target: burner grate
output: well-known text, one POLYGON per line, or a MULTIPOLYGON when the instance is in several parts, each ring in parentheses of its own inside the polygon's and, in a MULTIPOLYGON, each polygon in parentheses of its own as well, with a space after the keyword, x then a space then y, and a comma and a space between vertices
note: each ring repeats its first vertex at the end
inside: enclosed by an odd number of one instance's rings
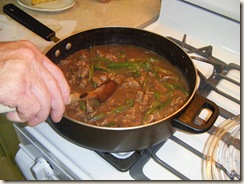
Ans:
MULTIPOLYGON (((220 90, 216 87, 222 79, 224 79, 240 87, 240 83, 227 76, 228 72, 232 70, 236 70, 240 71, 240 66, 233 63, 227 64, 211 55, 213 50, 212 46, 208 46, 204 47, 198 49, 186 44, 186 36, 185 34, 182 42, 171 37, 169 38, 183 48, 188 54, 193 53, 197 54, 202 57, 195 56, 191 56, 191 58, 200 61, 205 62, 210 64, 214 66, 213 72, 209 78, 206 78, 199 70, 198 72, 200 79, 200 83, 197 92, 198 93, 206 98, 212 90, 213 91, 227 98, 236 103, 240 104, 240 100, 235 98, 220 90)), ((176 176, 183 180, 189 180, 189 178, 185 176, 181 173, 170 166, 162 160, 158 158, 156 154, 159 148, 147 148, 145 153, 130 170, 130 173, 133 178, 139 180, 150 180, 143 173, 143 168, 150 158, 176 176)), ((199 157, 204 159, 205 156, 200 152, 188 144, 178 138, 172 135, 169 139, 170 139, 179 145, 183 147, 199 157)), ((227 110, 219 106, 220 114, 221 116, 227 119, 234 117, 235 115, 227 110)), ((236 148, 240 150, 240 139, 231 139, 235 140, 228 144, 232 144, 236 148)), ((208 132, 210 135, 214 133, 217 127, 213 126, 208 132)), ((227 135, 220 138, 225 139, 227 135)), ((224 167, 222 170, 226 170, 224 167)), ((216 162, 217 166, 219 164, 216 162)))
MULTIPOLYGON (((227 76, 228 72, 232 70, 236 70, 240 71, 240 66, 233 63, 227 64, 212 55, 213 50, 212 46, 208 46, 200 48, 195 48, 187 44, 186 43, 186 35, 184 35, 182 42, 169 36, 168 38, 173 41, 184 49, 187 53, 191 54, 193 53, 198 55, 201 57, 195 56, 189 56, 193 59, 213 65, 213 72, 209 78, 205 77, 199 70, 198 73, 200 79, 200 83, 197 92, 198 93, 206 98, 212 90, 213 91, 238 104, 240 104, 240 100, 218 89, 217 86, 223 79, 228 81, 240 87, 240 82, 237 81, 227 76)), ((161 166, 169 171, 179 178, 183 180, 190 180, 189 178, 159 158, 156 154, 158 150, 162 147, 167 140, 157 145, 146 149, 145 150, 137 151, 129 157, 125 159, 121 159, 114 156, 110 153, 96 152, 101 156, 117 169, 123 172, 128 171, 133 178, 137 180, 150 180, 143 172, 143 168, 150 159, 152 159, 161 166)), ((181 140, 173 135, 169 139, 173 141, 178 145, 183 147, 200 158, 204 160, 205 155, 194 148, 190 145, 181 140)), ((233 113, 219 106, 220 115, 226 119, 236 116, 233 113)), ((240 140, 234 139, 230 143, 236 148, 240 150, 240 140)), ((211 136, 216 131, 217 127, 213 126, 208 132, 211 136)), ((200 123, 202 120, 198 116, 200 123)), ((222 139, 226 139, 224 138, 228 135, 222 137, 222 139)), ((223 170, 226 168, 222 168, 223 170)))

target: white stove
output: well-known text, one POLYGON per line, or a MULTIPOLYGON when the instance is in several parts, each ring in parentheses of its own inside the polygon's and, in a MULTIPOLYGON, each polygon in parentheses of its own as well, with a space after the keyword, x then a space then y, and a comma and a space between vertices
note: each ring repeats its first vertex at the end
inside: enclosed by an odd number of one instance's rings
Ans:
MULTIPOLYGON (((206 148, 206 144, 216 133, 218 129, 214 129, 202 134, 191 134, 183 132, 179 130, 170 138, 166 142, 138 153, 135 153, 139 156, 129 168, 118 169, 96 152, 76 145, 66 140, 58 134, 45 122, 42 123, 35 127, 22 126, 19 124, 15 124, 15 128, 21 142, 19 151, 16 156, 16 161, 26 179, 30 180, 35 179, 41 180, 58 179, 63 180, 67 179, 74 180, 175 180, 232 179, 239 180, 240 172, 240 147, 238 151, 238 140, 240 141, 240 135, 238 120, 228 120, 231 122, 236 123, 234 128, 237 133, 233 134, 237 142, 230 144, 228 148, 237 156, 232 170, 218 160, 214 160, 219 165, 224 167, 216 167, 223 177, 216 177, 210 178, 206 176, 209 168, 203 169, 210 156, 205 154, 206 148), (227 169, 225 173, 223 168, 227 169)), ((229 70, 224 69, 230 64, 230 70, 225 76, 234 80, 234 83, 224 79, 218 83, 217 89, 224 91, 234 98, 231 100, 227 99, 213 90, 206 96, 220 106, 222 113, 215 122, 214 127, 218 127, 229 118, 234 116, 240 114, 240 71, 232 68, 240 68, 240 2, 235 0, 216 1, 214 5, 212 1, 204 0, 193 1, 199 6, 191 4, 191 1, 173 0, 162 0, 160 14, 158 20, 144 29, 152 32, 178 40, 182 46, 189 45, 195 48, 202 48, 210 45, 214 48, 209 60, 216 59, 225 63, 223 73, 229 70), (220 5, 226 5, 227 2, 228 7, 220 5)), ((206 60, 206 58, 198 53, 189 53, 190 56, 198 59, 192 59, 197 68, 206 78, 210 78, 215 70, 214 66, 198 60, 206 60)), ((135 152, 111 154, 120 160, 115 162, 128 161, 135 152)), ((215 166, 210 166, 211 172, 215 166)), ((224 154, 225 159, 230 159, 231 155, 227 158, 224 154)), ((203 53, 207 52, 203 48, 203 53)))

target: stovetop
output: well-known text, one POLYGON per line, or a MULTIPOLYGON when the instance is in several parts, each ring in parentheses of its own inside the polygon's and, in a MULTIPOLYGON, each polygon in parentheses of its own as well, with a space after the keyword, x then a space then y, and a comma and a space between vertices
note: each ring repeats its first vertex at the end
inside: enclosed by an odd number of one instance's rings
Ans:
MULTIPOLYGON (((177 180, 181 179, 186 180, 199 180, 206 179, 203 172, 203 164, 212 156, 206 155, 206 144, 211 136, 216 135, 223 122, 227 119, 234 117, 240 113, 240 23, 236 20, 224 17, 218 14, 210 12, 180 0, 163 0, 159 19, 154 23, 144 29, 167 37, 179 45, 188 52, 198 70, 200 80, 199 87, 197 92, 202 95, 217 103, 220 108, 220 114, 213 127, 206 133, 194 135, 181 131, 177 131, 168 140, 148 149, 144 150, 127 153, 114 154, 108 153, 100 153, 80 147, 69 142, 54 132, 47 123, 43 123, 35 127, 27 127, 23 128, 16 124, 16 129, 25 134, 30 142, 46 152, 46 159, 55 160, 56 163, 68 173, 71 179, 123 180, 130 180, 134 179, 143 180, 177 180)), ((227 165, 216 161, 215 168, 225 176, 232 173, 227 165)), ((238 143, 240 147, 240 137, 235 135, 235 141, 229 141, 228 144, 235 148, 234 154, 238 154, 238 143)), ((240 174, 235 166, 236 171, 234 175, 224 179, 239 179, 240 174)), ((222 140, 230 137, 228 132, 218 139, 222 140)), ((238 130, 238 120, 236 125, 238 130)))

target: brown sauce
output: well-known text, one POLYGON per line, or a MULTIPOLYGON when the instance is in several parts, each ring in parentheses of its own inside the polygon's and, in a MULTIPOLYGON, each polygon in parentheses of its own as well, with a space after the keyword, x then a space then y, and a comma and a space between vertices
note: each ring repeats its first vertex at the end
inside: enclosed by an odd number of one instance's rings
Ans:
POLYGON ((129 127, 138 126, 151 123, 166 117, 179 109, 186 101, 189 95, 189 88, 186 80, 178 68, 174 66, 163 57, 157 54, 143 48, 128 45, 124 46, 95 46, 91 48, 79 51, 60 62, 59 66, 64 73, 67 80, 71 88, 71 93, 88 93, 94 90, 109 80, 113 80, 118 84, 115 92, 104 102, 100 102, 97 97, 86 99, 77 99, 72 101, 66 108, 65 115, 73 119, 92 125, 108 127, 129 127))

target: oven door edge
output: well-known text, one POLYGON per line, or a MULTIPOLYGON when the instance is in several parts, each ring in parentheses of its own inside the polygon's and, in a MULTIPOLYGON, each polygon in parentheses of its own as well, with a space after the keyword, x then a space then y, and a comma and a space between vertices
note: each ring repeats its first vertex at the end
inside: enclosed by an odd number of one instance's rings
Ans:
POLYGON ((77 177, 70 173, 60 166, 54 158, 47 154, 47 152, 41 148, 41 146, 32 139, 29 137, 31 137, 25 129, 17 124, 13 124, 18 137, 21 143, 19 145, 20 148, 17 153, 15 157, 15 160, 22 173, 27 180, 72 180, 77 179, 77 177))

